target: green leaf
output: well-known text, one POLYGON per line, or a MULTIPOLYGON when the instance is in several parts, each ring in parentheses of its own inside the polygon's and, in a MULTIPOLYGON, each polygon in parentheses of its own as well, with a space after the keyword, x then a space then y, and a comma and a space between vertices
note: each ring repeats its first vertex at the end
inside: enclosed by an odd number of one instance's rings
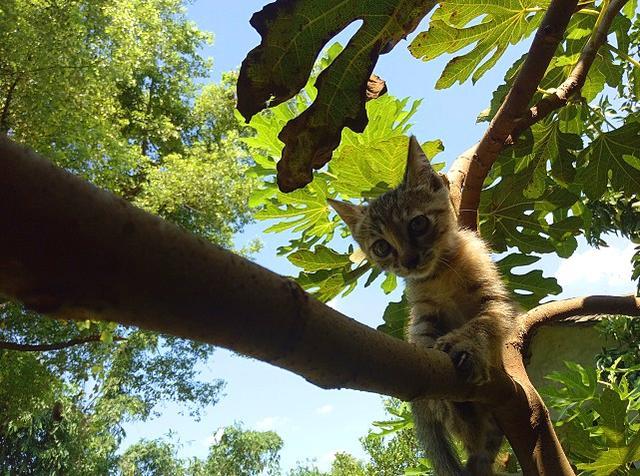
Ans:
POLYGON ((436 84, 436 88, 441 89, 448 88, 456 82, 462 83, 471 77, 474 83, 487 71, 495 65, 510 44, 515 44, 530 35, 541 21, 547 1, 525 0, 486 0, 480 3, 473 0, 455 0, 448 2, 443 2, 432 16, 428 31, 419 34, 408 48, 415 57, 428 61, 447 53, 454 53, 473 45, 471 50, 450 60, 436 84))
POLYGON ((110 345, 113 341, 113 330, 109 329, 104 329, 100 334, 100 341, 105 343, 110 345))
POLYGON ((623 447, 619 447, 615 448, 609 448, 601 453, 595 461, 591 463, 578 463, 577 465, 578 469, 592 472, 593 476, 609 476, 626 463, 627 449, 623 447))
POLYGON ((325 237, 326 241, 330 239, 337 224, 329 219, 329 208, 326 200, 331 196, 328 191, 327 180, 317 180, 307 188, 288 194, 277 192, 277 197, 273 198, 266 203, 264 208, 256 213, 256 217, 260 219, 275 219, 280 221, 265 230, 267 232, 280 232, 290 229, 295 232, 301 232, 325 237))
POLYGON ((385 140, 374 142, 369 142, 364 145, 355 144, 345 141, 341 146, 330 166, 330 171, 337 178, 333 183, 336 192, 344 198, 374 198, 396 186, 401 181, 405 166, 408 143, 408 138, 402 135, 385 140))
MULTIPOLYGON (((559 214, 557 210, 566 210, 578 201, 578 196, 560 185, 545 174, 536 172, 536 168, 546 169, 546 165, 541 166, 532 159, 538 156, 534 153, 536 136, 529 132, 526 138, 520 141, 513 147, 504 151, 493 166, 485 183, 488 187, 483 190, 479 207, 481 236, 487 240, 495 251, 502 252, 513 246, 523 253, 528 254, 532 252, 545 253, 555 252, 564 257, 569 256, 575 249, 577 243, 574 237, 580 233, 583 221, 580 216, 569 216, 565 213, 559 214), (532 181, 540 190, 532 191, 532 181), (518 173, 516 168, 522 165, 518 173)), ((538 134, 543 130, 547 130, 545 144, 538 147, 540 150, 551 149, 556 145, 563 143, 565 135, 559 132, 555 127, 550 129, 535 129, 538 134)))
POLYGON ((301 287, 310 293, 319 300, 323 302, 327 302, 339 295, 345 296, 354 290, 358 279, 371 269, 368 264, 364 264, 354 269, 351 262, 350 262, 342 268, 328 269, 323 269, 312 273, 301 272, 296 280, 301 287))
POLYGON ((435 5, 434 1, 420 0, 364 3, 357 0, 346 0, 339 3, 313 0, 279 0, 266 6, 252 17, 251 24, 262 37, 261 44, 249 53, 243 62, 238 82, 238 108, 247 120, 264 108, 281 103, 291 98, 306 84, 316 58, 326 43, 340 31, 355 20, 363 20, 362 25, 347 46, 319 76, 316 82, 318 93, 313 103, 306 111, 286 125, 278 137, 286 144, 278 168, 278 183, 281 190, 290 192, 312 181, 312 170, 320 168, 330 160, 332 152, 339 144, 342 130, 346 127, 359 132, 363 131, 367 123, 365 107, 365 94, 367 83, 380 53, 404 38, 435 5))
POLYGON ((322 270, 330 270, 338 268, 343 268, 350 263, 349 254, 341 254, 325 246, 317 245, 313 251, 309 250, 299 250, 294 252, 287 256, 290 262, 308 272, 312 272, 322 270))
POLYGON ((399 302, 390 302, 385 309, 383 316, 384 324, 378 326, 378 330, 379 330, 391 336, 401 339, 405 339, 405 331, 408 324, 410 307, 404 294, 399 302))
MULTIPOLYGON (((408 128, 408 121, 420 105, 420 101, 413 101, 411 107, 407 110, 408 99, 399 100, 389 95, 367 104, 367 110, 371 119, 366 130, 360 134, 345 130, 342 137, 342 142, 329 166, 329 171, 335 178, 332 184, 336 192, 346 199, 374 198, 398 185, 402 179, 406 162, 408 139, 405 133, 408 128)), ((444 149, 441 140, 434 140, 424 143, 426 155, 431 158, 444 149)))
POLYGON ((517 301, 526 309, 530 309, 538 305, 540 301, 549 295, 554 294, 559 294, 562 290, 555 278, 543 277, 543 272, 540 270, 533 270, 523 274, 514 274, 512 269, 523 266, 527 266, 539 261, 540 257, 521 254, 510 254, 495 263, 502 275, 507 286, 510 290, 517 301))
POLYGON ((602 197, 609 183, 613 190, 623 192, 627 194, 637 193, 640 188, 640 171, 637 160, 640 156, 640 123, 631 122, 615 130, 601 134, 587 147, 582 152, 579 157, 579 162, 586 162, 586 166, 582 167, 578 173, 577 180, 582 184, 584 192, 592 200, 602 197))
POLYGON ((599 425, 604 433, 607 445, 611 447, 624 445, 625 421, 627 410, 627 402, 622 400, 619 394, 610 388, 605 388, 598 402, 594 407, 600 416, 599 425))
POLYGON ((564 423, 557 428, 560 437, 564 448, 567 448, 568 454, 576 459, 582 459, 595 460, 599 454, 596 446, 590 435, 589 431, 581 427, 574 419, 564 423))
POLYGON ((395 275, 391 273, 387 273, 385 279, 381 285, 381 287, 383 290, 385 294, 389 294, 394 291, 397 286, 397 282, 396 277, 395 275))

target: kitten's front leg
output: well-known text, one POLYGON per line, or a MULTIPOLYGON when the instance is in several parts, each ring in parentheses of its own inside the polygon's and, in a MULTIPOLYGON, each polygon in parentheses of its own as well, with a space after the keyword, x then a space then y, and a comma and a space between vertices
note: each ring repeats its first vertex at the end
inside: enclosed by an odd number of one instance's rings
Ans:
POLYGON ((501 366, 501 356, 503 343, 509 330, 508 322, 510 318, 502 312, 499 316, 493 313, 484 314, 472 319, 462 326, 439 338, 436 342, 434 347, 447 353, 458 371, 471 383, 480 384, 489 380, 491 367, 501 366))

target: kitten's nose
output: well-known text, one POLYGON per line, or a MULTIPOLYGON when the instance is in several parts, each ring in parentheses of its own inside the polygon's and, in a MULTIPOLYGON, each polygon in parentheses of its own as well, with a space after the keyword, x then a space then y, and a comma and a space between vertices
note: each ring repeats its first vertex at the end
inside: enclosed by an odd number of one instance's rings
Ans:
POLYGON ((408 269, 412 269, 416 268, 419 262, 419 258, 418 254, 415 254, 411 253, 413 254, 408 254, 403 256, 401 260, 401 264, 406 268, 408 269))

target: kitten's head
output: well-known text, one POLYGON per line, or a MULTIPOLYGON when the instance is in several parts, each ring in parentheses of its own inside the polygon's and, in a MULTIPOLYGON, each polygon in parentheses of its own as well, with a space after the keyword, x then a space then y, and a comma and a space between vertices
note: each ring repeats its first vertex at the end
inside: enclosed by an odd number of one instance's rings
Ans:
POLYGON ((439 261, 454 247, 457 228, 455 216, 450 201, 448 188, 441 177, 434 171, 416 139, 412 136, 410 140, 407 162, 403 181, 398 187, 380 196, 366 205, 358 205, 332 200, 328 201, 349 227, 353 236, 371 262, 379 265, 382 269, 403 277, 424 277, 433 273, 439 261))

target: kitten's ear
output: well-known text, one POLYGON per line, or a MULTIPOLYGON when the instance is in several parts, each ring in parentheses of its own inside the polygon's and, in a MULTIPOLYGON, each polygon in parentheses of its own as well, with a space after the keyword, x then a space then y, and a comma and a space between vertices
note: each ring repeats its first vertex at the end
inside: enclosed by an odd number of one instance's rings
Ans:
POLYGON ((361 205, 357 205, 332 199, 327 199, 329 204, 338 214, 348 226, 353 233, 357 225, 363 217, 366 207, 361 205))
POLYGON ((412 135, 409 141, 409 147, 406 167, 402 185, 407 189, 417 188, 422 185, 429 185, 433 191, 437 191, 446 186, 441 177, 432 167, 426 155, 419 144, 416 138, 412 135))

